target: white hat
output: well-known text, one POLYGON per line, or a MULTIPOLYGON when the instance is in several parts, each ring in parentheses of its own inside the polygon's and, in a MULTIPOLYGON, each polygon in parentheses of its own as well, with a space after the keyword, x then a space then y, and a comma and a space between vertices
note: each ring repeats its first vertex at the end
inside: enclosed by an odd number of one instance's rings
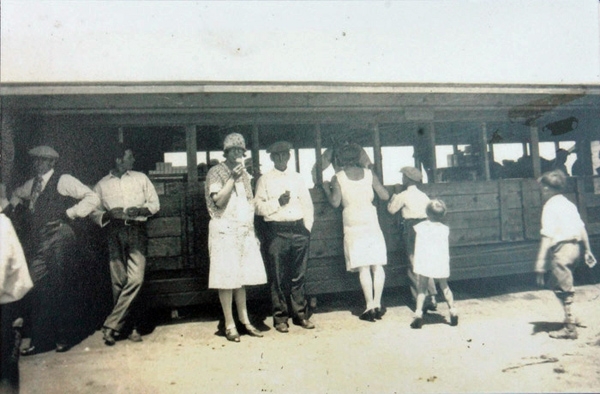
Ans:
POLYGON ((228 135, 227 135, 224 140, 224 148, 223 150, 225 151, 231 148, 240 148, 244 150, 246 150, 245 142, 244 138, 241 134, 237 133, 232 133, 228 135))
POLYGON ((422 180, 422 175, 421 171, 414 167, 406 166, 408 167, 404 167, 399 171, 402 173, 406 176, 414 181, 419 182, 423 181, 422 180))

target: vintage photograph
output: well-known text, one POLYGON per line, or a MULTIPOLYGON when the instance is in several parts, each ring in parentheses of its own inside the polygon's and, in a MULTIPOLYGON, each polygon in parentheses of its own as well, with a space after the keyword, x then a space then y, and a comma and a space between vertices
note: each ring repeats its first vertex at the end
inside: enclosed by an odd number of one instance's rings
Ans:
POLYGON ((157 393, 594 393, 600 389, 600 149, 600 3, 596 0, 441 0, 329 1, 1 0, 0 11, 0 393, 157 393))

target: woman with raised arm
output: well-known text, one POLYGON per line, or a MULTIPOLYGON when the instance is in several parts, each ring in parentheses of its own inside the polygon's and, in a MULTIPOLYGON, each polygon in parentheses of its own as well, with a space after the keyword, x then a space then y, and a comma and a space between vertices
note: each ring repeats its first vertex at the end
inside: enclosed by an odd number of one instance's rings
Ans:
POLYGON ((389 200, 389 194, 377 177, 371 170, 363 168, 360 162, 362 148, 355 144, 350 144, 340 148, 339 157, 342 168, 330 181, 323 184, 324 190, 330 204, 334 207, 343 206, 344 252, 346 263, 346 269, 351 272, 358 272, 361 286, 364 295, 366 306, 365 311, 360 315, 360 319, 373 322, 377 319, 381 319, 385 311, 382 306, 381 301, 385 279, 385 272, 383 266, 387 264, 387 254, 385 242, 379 223, 376 208, 373 203, 375 192, 381 200, 389 200))
POLYGON ((261 338, 263 334, 252 325, 249 319, 246 303, 246 293, 245 286, 263 284, 267 282, 266 273, 260 250, 260 246, 254 230, 254 209, 253 194, 249 175, 244 168, 243 159, 246 150, 244 137, 237 133, 227 135, 224 141, 224 149, 225 161, 211 168, 207 173, 205 189, 207 207, 211 218, 209 225, 209 253, 210 259, 209 288, 218 289, 219 297, 225 320, 225 336, 229 341, 240 342, 240 338, 233 315, 232 306, 234 298, 239 319, 248 335, 261 338))

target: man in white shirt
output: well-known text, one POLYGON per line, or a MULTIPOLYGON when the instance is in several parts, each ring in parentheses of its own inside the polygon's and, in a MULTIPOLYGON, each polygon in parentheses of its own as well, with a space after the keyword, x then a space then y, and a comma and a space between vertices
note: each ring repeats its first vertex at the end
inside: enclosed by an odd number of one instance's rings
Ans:
POLYGON ((591 251, 588 235, 583 222, 580 217, 577 207, 562 194, 566 184, 566 175, 560 169, 545 173, 539 180, 542 190, 542 196, 545 203, 543 207, 541 219, 541 242, 534 270, 537 274, 537 282, 540 287, 545 285, 544 275, 548 270, 549 274, 548 287, 553 290, 562 304, 565 315, 565 327, 559 331, 550 333, 550 337, 561 339, 574 339, 578 337, 576 329, 576 320, 573 316, 571 309, 574 298, 573 265, 581 257, 581 248, 584 248, 584 261, 590 268, 596 264, 596 260, 591 251))
POLYGON ((267 229, 266 243, 268 272, 273 308, 274 325, 277 331, 284 333, 289 331, 288 318, 292 318, 293 323, 307 329, 316 327, 308 318, 307 302, 305 295, 305 280, 310 234, 314 220, 314 209, 309 191, 300 175, 288 167, 291 144, 284 141, 279 141, 270 146, 267 150, 275 166, 273 170, 259 178, 255 197, 257 214, 264 217, 267 229), (288 297, 291 308, 291 312, 288 307, 288 297))
POLYGON ((138 302, 139 294, 143 284, 146 264, 147 240, 146 225, 147 218, 158 212, 160 208, 159 198, 152 183, 145 174, 132 170, 135 161, 132 150, 120 144, 113 153, 115 166, 110 173, 99 181, 94 189, 101 201, 93 215, 94 219, 107 232, 114 308, 103 324, 103 338, 106 345, 111 346, 115 344, 117 334, 126 335, 131 341, 138 342, 143 341, 137 329, 140 322, 142 305, 138 302))
POLYGON ((75 330, 73 296, 68 294, 74 286, 71 282, 79 260, 76 235, 73 229, 73 220, 86 217, 95 209, 99 202, 98 196, 88 187, 71 175, 57 173, 54 167, 60 155, 50 146, 38 146, 28 152, 33 160, 33 166, 36 176, 14 190, 9 203, 5 195, 0 195, 0 203, 5 214, 10 217, 23 218, 15 221, 21 224, 20 234, 29 265, 29 270, 34 287, 28 296, 31 310, 31 320, 26 319, 26 328, 30 328, 31 345, 22 351, 23 356, 48 350, 55 346, 58 352, 65 352, 71 347, 75 330))

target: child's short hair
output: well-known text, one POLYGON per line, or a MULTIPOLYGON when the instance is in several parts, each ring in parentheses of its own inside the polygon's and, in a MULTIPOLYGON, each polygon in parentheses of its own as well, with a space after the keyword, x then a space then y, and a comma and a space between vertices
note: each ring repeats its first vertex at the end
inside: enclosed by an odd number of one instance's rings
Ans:
POLYGON ((427 206, 426 211, 428 218, 432 221, 437 221, 435 222, 441 221, 444 217, 446 213, 446 207, 445 203, 441 200, 437 199, 432 199, 427 206))
POLYGON ((544 173, 538 180, 539 183, 552 189, 561 193, 565 188, 567 180, 565 174, 561 169, 557 169, 552 171, 544 173))

